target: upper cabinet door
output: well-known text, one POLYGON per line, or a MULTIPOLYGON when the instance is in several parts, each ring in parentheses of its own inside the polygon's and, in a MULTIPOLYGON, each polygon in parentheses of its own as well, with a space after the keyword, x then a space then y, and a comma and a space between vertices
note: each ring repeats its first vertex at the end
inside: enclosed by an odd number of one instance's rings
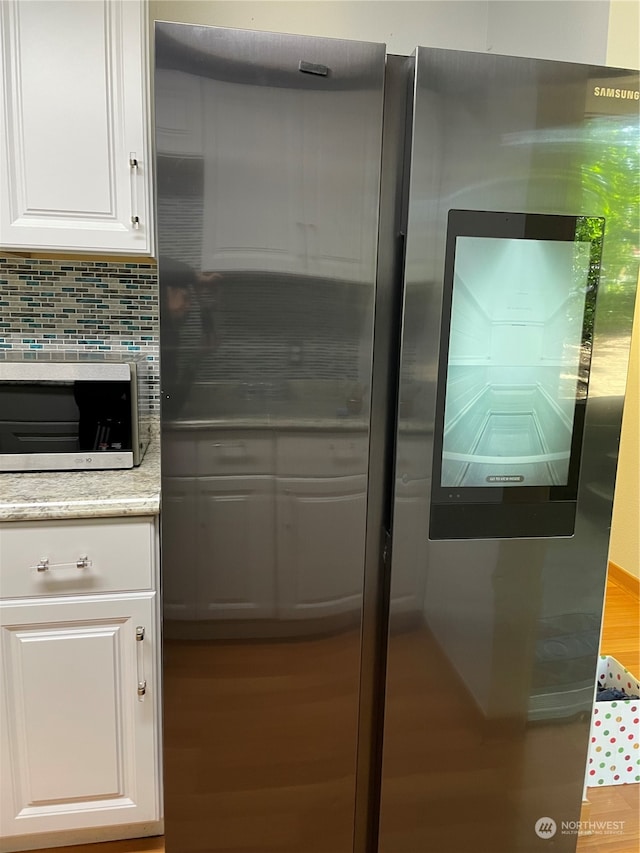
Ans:
POLYGON ((326 279, 369 284, 375 281, 381 152, 385 45, 275 33, 155 22, 155 108, 158 181, 158 233, 163 253, 188 261, 201 269, 241 277, 261 275, 276 276, 279 281, 326 279))
POLYGON ((146 3, 142 0, 96 0, 87 4, 65 0, 6 0, 1 6, 3 84, 0 88, 3 130, 0 157, 0 245, 10 248, 153 254, 151 158, 149 141, 146 3))

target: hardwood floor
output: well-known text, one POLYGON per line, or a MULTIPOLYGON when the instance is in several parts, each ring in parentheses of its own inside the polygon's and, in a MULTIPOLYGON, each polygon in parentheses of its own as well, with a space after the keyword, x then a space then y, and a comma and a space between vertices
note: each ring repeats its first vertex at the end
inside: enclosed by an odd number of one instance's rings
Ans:
POLYGON ((601 653, 611 655, 620 661, 631 673, 640 679, 640 600, 631 592, 609 577, 607 585, 601 642, 601 653))
MULTIPOLYGON (((160 836, 149 838, 137 839, 97 844, 87 844, 64 847, 65 848, 55 848, 59 853, 165 853, 164 837, 160 836)), ((41 850, 31 851, 31 853, 49 853, 49 850, 54 848, 48 848, 47 850, 41 850)))
POLYGON ((587 814, 582 814, 582 820, 593 825, 595 830, 591 834, 580 837, 578 842, 577 853, 636 853, 640 848, 639 816, 640 812, 640 784, 609 786, 599 789, 589 789, 590 807, 587 814), (612 832, 611 825, 602 826, 603 822, 622 822, 620 830, 615 829, 615 834, 606 834, 612 832))
MULTIPOLYGON (((474 741, 465 704, 454 691, 443 706, 439 721, 451 731, 457 728, 460 734, 460 757, 475 762, 475 769, 468 774, 469 800, 466 807, 462 798, 458 807, 459 818, 469 832, 466 843, 459 848, 459 853, 489 853, 481 841, 491 809, 496 801, 495 791, 499 789, 508 797, 509 778, 517 779, 525 764, 529 772, 532 761, 547 765, 535 784, 543 792, 546 767, 553 766, 555 775, 562 773, 562 750, 572 748, 585 731, 579 727, 547 733, 543 727, 529 737, 527 749, 514 760, 511 749, 499 732, 491 734, 489 752, 482 743, 474 741), (475 812, 468 807, 470 801, 479 799, 481 803, 475 812), (471 835, 470 828, 476 825, 477 833, 471 835)), ((635 853, 640 847, 640 785, 621 785, 589 790, 590 812, 582 814, 582 820, 590 820, 596 831, 578 839, 578 853, 635 853), (605 834, 598 826, 600 821, 625 821, 622 834, 605 834)), ((351 714, 347 687, 331 679, 331 671, 354 662, 358 647, 357 634, 341 634, 320 643, 317 649, 320 672, 311 675, 299 698, 303 707, 309 702, 314 704, 313 691, 325 690, 325 703, 321 713, 328 731, 337 725, 343 725, 345 709, 351 714)), ((638 623, 638 599, 610 579, 607 588, 601 650, 623 662, 636 675, 640 673, 640 629, 638 623)), ((418 640, 408 632, 395 643, 394 652, 402 662, 395 678, 406 683, 405 698, 400 709, 401 725, 419 728, 425 702, 433 688, 428 676, 418 682, 415 674, 438 666, 437 653, 425 638, 418 640)), ((226 701, 238 716, 233 694, 239 690, 239 699, 245 699, 250 677, 265 686, 259 701, 269 702, 268 679, 275 677, 275 670, 269 673, 268 666, 282 666, 282 644, 276 657, 270 653, 267 643, 259 663, 251 652, 251 644, 233 644, 234 660, 218 672, 218 702, 226 701)), ((306 804, 308 820, 318 834, 318 850, 330 853, 343 849, 323 842, 323 822, 346 794, 337 757, 323 756, 323 746, 319 743, 317 753, 310 744, 311 766, 300 752, 289 752, 289 760, 299 763, 301 772, 311 774, 326 796, 323 807, 314 811, 311 800, 306 804)), ((245 800, 240 789, 231 797, 223 792, 206 794, 212 780, 196 774, 188 784, 197 788, 185 788, 185 806, 192 818, 193 812, 187 801, 196 797, 196 807, 208 816, 212 807, 233 810, 227 817, 237 827, 247 823, 247 838, 251 837, 252 816, 249 789, 245 800)), ((456 766, 457 754, 443 739, 441 772, 432 778, 407 777, 406 786, 400 775, 397 785, 398 801, 410 804, 420 792, 441 805, 447 800, 449 785, 460 797, 460 783, 450 771, 456 766)), ((59 853, 165 853, 164 838, 159 837, 63 848, 59 853)), ((180 669, 183 687, 172 724, 178 726, 186 744, 193 734, 179 719, 179 703, 187 703, 192 710, 198 683, 198 674, 205 661, 193 661, 190 669, 180 669)), ((273 757, 267 747, 263 765, 254 764, 256 789, 267 782, 273 757)), ((410 761, 421 748, 407 728, 406 755, 396 755, 398 761, 410 761)), ((267 736, 263 730, 251 734, 247 730, 247 756, 254 762, 256 740, 267 736)), ((242 847, 256 853, 263 853, 270 848, 254 834, 254 847, 242 847)), ((290 744, 299 746, 304 742, 303 733, 294 727, 290 734, 290 744)), ((454 850, 450 827, 448 836, 442 835, 442 850, 454 850)), ((427 849, 406 840, 402 850, 427 849)), ((177 761, 191 763, 197 758, 195 753, 177 761)), ((281 706, 274 706, 274 722, 283 712, 281 706)), ((292 788, 287 790, 286 798, 302 796, 292 788)), ((396 819, 402 824, 403 812, 399 808, 396 819)), ((295 717, 285 721, 284 730, 288 729, 295 717)), ((305 804, 301 799, 298 805, 302 816, 305 804)), ((270 825, 258 822, 259 832, 270 825)), ((247 726, 247 721, 240 718, 237 724, 247 726)), ((272 828, 278 826, 277 818, 272 818, 272 828)), ((279 678, 288 678, 283 668, 279 678)), ((284 654, 296 655, 291 648, 284 654)), ((424 760, 418 753, 417 764, 424 760)), ((188 771, 198 770, 196 763, 188 771)))

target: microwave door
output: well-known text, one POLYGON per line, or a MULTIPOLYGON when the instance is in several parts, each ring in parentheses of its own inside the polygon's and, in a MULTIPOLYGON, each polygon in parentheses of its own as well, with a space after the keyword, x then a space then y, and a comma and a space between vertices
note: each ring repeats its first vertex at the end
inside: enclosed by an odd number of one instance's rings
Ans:
POLYGON ((0 453, 11 454, 58 453, 76 453, 79 449, 78 423, 73 421, 65 422, 57 421, 51 422, 5 421, 0 424, 0 453))
POLYGON ((115 363, 45 362, 36 364, 14 363, 0 365, 0 471, 101 470, 131 468, 136 462, 132 440, 134 428, 137 436, 137 405, 134 411, 130 364, 115 363))
POLYGON ((0 453, 14 455, 77 453, 80 448, 79 437, 79 410, 74 398, 74 381, 41 382, 33 381, 0 382, 0 453))

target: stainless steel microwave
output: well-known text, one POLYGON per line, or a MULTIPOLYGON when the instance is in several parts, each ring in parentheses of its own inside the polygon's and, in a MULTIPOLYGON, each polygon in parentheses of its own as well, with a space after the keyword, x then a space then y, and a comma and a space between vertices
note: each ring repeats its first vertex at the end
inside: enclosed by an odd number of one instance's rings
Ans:
POLYGON ((148 419, 141 414, 143 372, 137 362, 93 361, 0 361, 0 471, 24 472, 29 471, 131 468, 140 464, 149 442, 148 419))

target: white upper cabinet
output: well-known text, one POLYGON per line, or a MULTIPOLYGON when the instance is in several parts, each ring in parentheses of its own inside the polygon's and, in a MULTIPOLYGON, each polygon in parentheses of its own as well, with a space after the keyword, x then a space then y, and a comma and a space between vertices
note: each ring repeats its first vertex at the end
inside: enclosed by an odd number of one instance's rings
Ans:
POLYGON ((1 5, 3 84, 0 88, 2 123, 0 159, 0 246, 36 250, 69 250, 106 253, 153 254, 151 147, 149 129, 147 4, 141 0, 93 0, 89 3, 66 0, 5 0, 1 5))

